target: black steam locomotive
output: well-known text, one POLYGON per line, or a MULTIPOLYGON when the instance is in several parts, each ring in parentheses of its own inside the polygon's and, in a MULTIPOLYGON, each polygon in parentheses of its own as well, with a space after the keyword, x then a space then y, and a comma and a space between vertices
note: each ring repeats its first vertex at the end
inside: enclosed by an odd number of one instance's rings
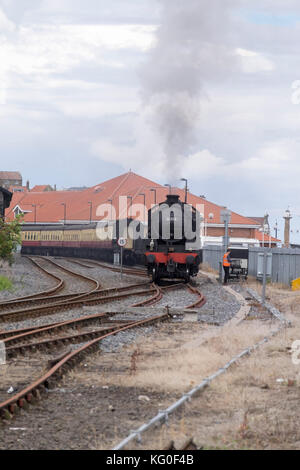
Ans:
POLYGON ((189 281, 191 276, 196 276, 199 270, 199 265, 201 261, 200 240, 200 214, 195 208, 188 204, 181 202, 178 195, 168 195, 166 201, 155 206, 148 211, 148 240, 146 250, 146 263, 149 274, 155 282, 162 278, 180 278, 189 281))

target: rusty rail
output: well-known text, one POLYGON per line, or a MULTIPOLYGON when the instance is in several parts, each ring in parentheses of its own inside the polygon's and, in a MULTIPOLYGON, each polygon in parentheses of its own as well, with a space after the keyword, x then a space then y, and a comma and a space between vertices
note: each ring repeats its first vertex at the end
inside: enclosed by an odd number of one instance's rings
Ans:
POLYGON ((4 402, 0 403, 0 417, 3 419, 10 419, 21 409, 25 409, 33 402, 40 398, 49 388, 53 387, 56 382, 63 377, 66 372, 72 368, 84 358, 87 353, 91 353, 98 350, 98 343, 102 340, 108 337, 127 330, 133 328, 147 325, 162 321, 166 321, 170 318, 168 314, 165 314, 144 320, 132 323, 131 325, 123 327, 119 329, 96 338, 76 350, 69 353, 41 377, 37 380, 4 402))
POLYGON ((184 308, 187 308, 185 309, 199 308, 203 306, 206 302, 206 299, 204 295, 200 292, 198 288, 195 287, 190 284, 187 284, 187 287, 190 292, 197 295, 198 296, 198 300, 191 304, 184 308))

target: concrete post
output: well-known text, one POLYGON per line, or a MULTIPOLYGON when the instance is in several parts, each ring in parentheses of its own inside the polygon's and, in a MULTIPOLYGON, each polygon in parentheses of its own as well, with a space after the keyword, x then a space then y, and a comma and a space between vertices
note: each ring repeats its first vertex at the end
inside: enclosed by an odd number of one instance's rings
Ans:
POLYGON ((289 210, 286 210, 284 218, 285 222, 284 235, 284 246, 287 248, 291 247, 290 246, 290 221, 292 218, 291 214, 289 210))

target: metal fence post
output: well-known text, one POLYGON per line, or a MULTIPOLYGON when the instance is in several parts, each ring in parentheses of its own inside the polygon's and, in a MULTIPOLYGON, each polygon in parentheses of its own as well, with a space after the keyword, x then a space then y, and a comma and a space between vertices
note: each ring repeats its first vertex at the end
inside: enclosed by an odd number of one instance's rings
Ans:
POLYGON ((264 248, 263 261, 263 278, 262 295, 262 303, 263 307, 265 305, 266 289, 266 284, 267 266, 267 253, 265 249, 264 248))

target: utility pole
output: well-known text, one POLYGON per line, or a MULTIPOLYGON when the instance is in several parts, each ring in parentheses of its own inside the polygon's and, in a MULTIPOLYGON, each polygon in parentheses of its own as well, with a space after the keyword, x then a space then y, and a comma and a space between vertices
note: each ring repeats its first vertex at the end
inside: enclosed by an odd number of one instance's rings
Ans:
POLYGON ((276 219, 276 221, 274 229, 275 233, 275 237, 277 240, 278 232, 278 224, 276 219))
POLYGON ((34 207, 34 224, 36 224, 37 223, 36 212, 37 205, 35 204, 33 204, 32 207, 34 207))
POLYGON ((225 207, 221 212, 221 222, 225 223, 224 224, 224 236, 223 241, 224 249, 224 253, 226 253, 228 249, 229 243, 229 225, 231 218, 231 211, 229 210, 225 207))
MULTIPOLYGON (((224 228, 223 247, 223 253, 224 255, 227 251, 229 246, 229 225, 231 218, 231 211, 224 207, 224 208, 221 212, 221 220, 224 224, 224 228)), ((222 262, 220 262, 220 274, 219 279, 220 277, 220 283, 224 282, 223 281, 223 275, 222 262)))
POLYGON ((92 203, 90 200, 88 203, 90 207, 90 213, 89 222, 91 225, 92 219, 92 203))
POLYGON ((183 178, 180 178, 182 179, 180 180, 185 182, 185 203, 187 203, 187 188, 188 190, 187 185, 187 179, 183 178))
POLYGON ((154 192, 154 204, 156 205, 157 204, 156 189, 152 189, 154 188, 150 189, 151 192, 154 192))
POLYGON ((64 206, 64 226, 66 223, 66 203, 61 203, 62 206, 64 206))

